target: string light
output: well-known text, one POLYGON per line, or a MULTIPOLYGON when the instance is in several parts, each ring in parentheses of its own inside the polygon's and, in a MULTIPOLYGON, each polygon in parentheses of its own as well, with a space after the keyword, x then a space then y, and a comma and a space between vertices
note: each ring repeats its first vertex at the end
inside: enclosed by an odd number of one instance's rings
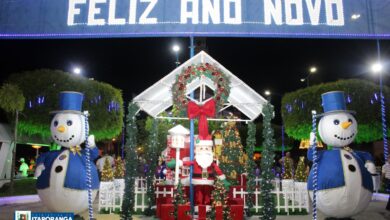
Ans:
POLYGON ((88 113, 84 113, 85 119, 85 132, 86 140, 85 138, 86 157, 86 180, 88 191, 88 201, 89 215, 89 219, 92 220, 93 218, 92 196, 92 187, 91 168, 90 151, 88 139, 89 134, 88 117, 88 113))
POLYGON ((317 150, 316 131, 316 111, 312 111, 312 132, 314 135, 313 142, 314 142, 312 147, 313 151, 313 201, 312 205, 313 211, 313 220, 317 220, 317 203, 316 199, 317 187, 317 180, 318 176, 317 171, 318 164, 317 157, 317 150))

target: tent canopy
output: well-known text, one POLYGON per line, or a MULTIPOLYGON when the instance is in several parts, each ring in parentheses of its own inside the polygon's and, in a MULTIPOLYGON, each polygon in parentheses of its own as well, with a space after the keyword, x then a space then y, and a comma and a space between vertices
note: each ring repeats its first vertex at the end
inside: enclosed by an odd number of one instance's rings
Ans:
MULTIPOLYGON (((140 108, 151 116, 156 118, 161 113, 165 111, 173 105, 171 88, 176 79, 176 77, 182 73, 183 68, 190 66, 194 64, 207 63, 214 65, 220 69, 230 80, 230 95, 225 105, 226 107, 233 106, 241 112, 251 121, 257 118, 262 112, 262 108, 265 103, 267 103, 267 100, 261 96, 236 76, 205 52, 201 51, 200 53, 188 60, 164 77, 133 99, 133 102, 137 104, 140 108)), ((187 92, 188 94, 194 91, 201 86, 205 85, 214 91, 215 90, 215 86, 211 80, 207 78, 202 79, 196 79, 187 85, 187 92)))

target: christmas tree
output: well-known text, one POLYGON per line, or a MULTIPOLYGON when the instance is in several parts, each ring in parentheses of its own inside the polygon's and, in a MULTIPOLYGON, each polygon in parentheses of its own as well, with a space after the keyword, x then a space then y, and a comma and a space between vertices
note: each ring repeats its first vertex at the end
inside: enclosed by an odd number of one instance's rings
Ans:
MULTIPOLYGON (((241 174, 246 172, 245 163, 246 165, 246 160, 247 156, 244 154, 240 136, 239 132, 236 126, 236 121, 229 121, 226 125, 224 132, 224 146, 222 150, 222 154, 220 164, 221 169, 225 174, 228 180, 234 185, 238 185, 238 181, 237 179, 241 174)), ((235 115, 230 115, 229 119, 236 119, 235 115)))
POLYGON ((115 164, 114 175, 115 179, 123 179, 124 177, 125 172, 124 169, 124 163, 122 159, 118 156, 116 160, 115 159, 115 164))
POLYGON ((174 203, 174 215, 177 219, 178 213, 178 205, 182 205, 187 203, 188 202, 184 192, 182 184, 180 180, 175 191, 173 205, 174 203))
POLYGON ((296 170, 295 176, 295 180, 299 182, 305 182, 307 181, 306 168, 305 161, 305 157, 300 155, 298 163, 296 170))
POLYGON ((125 176, 125 189, 122 206, 121 220, 132 220, 132 215, 134 211, 135 197, 135 190, 134 190, 138 164, 136 149, 137 149, 137 137, 138 131, 136 121, 136 115, 138 111, 139 107, 134 103, 130 103, 128 109, 128 113, 126 122, 127 124, 126 128, 127 136, 126 134, 125 154, 126 163, 125 176))
POLYGON ((113 171, 111 167, 111 165, 108 158, 106 158, 104 163, 103 170, 101 176, 101 180, 102 182, 106 182, 113 181, 114 180, 114 176, 113 171))
POLYGON ((262 153, 261 168, 262 166, 261 181, 260 183, 261 187, 261 199, 263 204, 263 208, 261 210, 261 215, 262 215, 261 219, 268 220, 272 220, 276 219, 275 208, 275 203, 274 198, 271 192, 273 190, 273 186, 272 181, 275 177, 272 170, 274 164, 274 160, 275 154, 274 155, 275 141, 273 137, 274 132, 271 126, 271 121, 273 117, 274 109, 272 105, 268 102, 263 108, 263 112, 264 116, 263 119, 263 136, 264 140, 263 143, 264 149, 262 153))
POLYGON ((212 207, 211 211, 209 214, 209 219, 216 219, 216 207, 218 206, 222 206, 223 218, 225 220, 230 220, 231 218, 228 203, 228 197, 227 192, 224 185, 223 181, 222 181, 218 179, 215 184, 214 189, 212 192, 212 207))
POLYGON ((289 157, 285 157, 281 160, 283 160, 284 172, 282 175, 282 178, 285 179, 293 179, 293 160, 289 157))

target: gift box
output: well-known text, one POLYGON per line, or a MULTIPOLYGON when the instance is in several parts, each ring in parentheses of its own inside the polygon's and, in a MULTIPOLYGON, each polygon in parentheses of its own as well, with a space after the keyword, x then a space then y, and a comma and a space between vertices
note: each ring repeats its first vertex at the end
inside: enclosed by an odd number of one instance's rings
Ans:
POLYGON ((175 220, 174 213, 174 205, 172 204, 164 204, 162 205, 161 206, 161 218, 159 219, 164 220, 175 220))
POLYGON ((185 220, 191 220, 192 218, 190 211, 191 211, 191 206, 189 205, 178 205, 178 218, 176 219, 185 220))
POLYGON ((232 219, 237 220, 242 220, 245 218, 243 217, 244 211, 244 205, 231 205, 230 208, 230 215, 232 219))

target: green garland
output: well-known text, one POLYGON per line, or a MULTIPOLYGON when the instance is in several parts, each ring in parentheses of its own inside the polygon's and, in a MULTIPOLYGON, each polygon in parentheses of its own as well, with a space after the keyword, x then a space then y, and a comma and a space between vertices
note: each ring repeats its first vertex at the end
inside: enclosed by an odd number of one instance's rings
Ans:
POLYGON ((187 92, 186 89, 186 85, 190 83, 195 79, 203 76, 208 78, 213 81, 215 86, 217 87, 213 97, 216 103, 216 112, 223 108, 229 96, 230 92, 230 80, 219 68, 214 65, 207 63, 203 63, 199 64, 195 64, 183 69, 181 74, 177 76, 176 80, 172 87, 172 93, 173 105, 177 110, 181 116, 186 116, 188 101, 186 96, 187 92))
POLYGON ((155 185, 154 187, 155 172, 157 168, 158 154, 158 123, 157 119, 153 119, 152 129, 149 135, 149 137, 147 163, 149 167, 146 178, 147 184, 147 199, 148 207, 145 211, 145 215, 149 216, 153 215, 152 208, 155 204, 155 185))
POLYGON ((261 199, 263 206, 261 210, 261 219, 268 220, 272 220, 276 219, 275 208, 275 203, 274 198, 271 192, 273 188, 272 180, 274 179, 274 175, 272 170, 274 163, 274 159, 275 155, 274 153, 275 141, 273 137, 274 136, 274 132, 271 126, 271 122, 273 115, 274 110, 271 104, 267 103, 263 108, 263 115, 264 113, 263 122, 263 127, 264 125, 263 132, 264 141, 263 143, 264 149, 262 153, 261 168, 262 168, 260 185, 261 189, 261 199))
POLYGON ((253 206, 254 196, 253 192, 254 193, 256 185, 255 180, 256 176, 255 175, 256 164, 254 160, 253 161, 254 152, 256 141, 256 125, 252 122, 251 121, 248 125, 248 136, 246 141, 247 145, 247 150, 248 160, 246 161, 247 165, 246 166, 248 170, 246 187, 247 187, 248 196, 246 198, 246 203, 248 207, 248 209, 247 214, 250 215, 250 210, 253 206))
POLYGON ((132 215, 134 210, 135 198, 134 188, 135 180, 137 176, 137 169, 138 163, 136 150, 137 148, 137 133, 136 114, 139 108, 136 104, 130 102, 128 109, 127 122, 126 130, 127 138, 126 136, 125 154, 126 152, 125 159, 126 163, 125 164, 126 167, 125 172, 125 190, 123 200, 121 218, 123 220, 132 220, 132 215))
MULTIPOLYGON (((282 99, 281 111, 286 133, 291 137, 297 140, 309 139, 312 124, 311 117, 311 111, 315 110, 319 113, 324 112, 321 103, 321 94, 330 91, 344 91, 347 101, 347 109, 356 111, 356 117, 358 124, 358 133, 355 140, 356 143, 370 142, 382 139, 382 132, 380 108, 379 89, 378 85, 366 80, 350 79, 316 85, 285 94, 282 99)), ((390 100, 390 87, 384 86, 384 94, 387 104, 390 100)), ((390 108, 386 108, 386 114, 390 115, 390 108)), ((390 130, 388 131, 390 135, 390 130)))

